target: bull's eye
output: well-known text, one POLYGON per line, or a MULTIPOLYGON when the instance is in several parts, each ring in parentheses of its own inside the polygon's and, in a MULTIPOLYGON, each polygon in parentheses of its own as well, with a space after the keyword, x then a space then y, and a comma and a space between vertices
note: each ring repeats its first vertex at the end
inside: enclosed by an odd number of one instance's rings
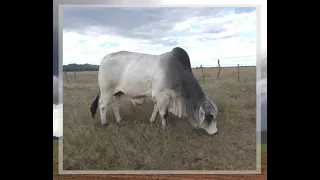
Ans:
POLYGON ((213 119, 213 115, 212 114, 208 114, 207 116, 206 114, 206 120, 209 122, 207 123, 211 123, 213 119))

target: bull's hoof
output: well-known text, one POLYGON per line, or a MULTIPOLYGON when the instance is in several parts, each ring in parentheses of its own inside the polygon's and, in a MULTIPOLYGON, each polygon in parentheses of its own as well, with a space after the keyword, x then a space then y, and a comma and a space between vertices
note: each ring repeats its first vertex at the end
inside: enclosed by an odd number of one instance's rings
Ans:
POLYGON ((122 120, 123 119, 120 119, 115 121, 119 124, 121 124, 122 120))
POLYGON ((168 132, 169 130, 170 129, 166 128, 162 130, 165 132, 168 132))
POLYGON ((150 123, 154 123, 156 120, 156 118, 151 118, 149 119, 150 123))
POLYGON ((106 127, 110 124, 107 122, 103 123, 101 123, 102 128, 103 127, 106 127))

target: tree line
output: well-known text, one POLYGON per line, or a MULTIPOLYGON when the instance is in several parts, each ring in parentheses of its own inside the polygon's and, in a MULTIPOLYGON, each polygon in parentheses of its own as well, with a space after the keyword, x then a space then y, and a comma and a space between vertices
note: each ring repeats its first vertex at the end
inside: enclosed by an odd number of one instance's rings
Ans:
POLYGON ((99 65, 83 64, 78 64, 72 63, 74 64, 63 65, 63 71, 66 72, 73 71, 71 72, 76 71, 98 71, 99 69, 99 65))

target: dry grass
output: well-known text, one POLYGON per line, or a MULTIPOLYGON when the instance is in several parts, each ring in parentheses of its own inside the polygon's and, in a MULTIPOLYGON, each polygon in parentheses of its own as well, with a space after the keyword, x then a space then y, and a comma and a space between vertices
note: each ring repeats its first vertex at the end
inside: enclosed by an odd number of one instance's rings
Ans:
POLYGON ((58 144, 59 144, 58 140, 53 140, 53 174, 56 175, 58 171, 58 159, 59 161, 58 156, 58 144))
POLYGON ((187 120, 180 119, 169 115, 168 131, 162 131, 160 117, 158 116, 155 124, 151 125, 149 121, 154 103, 148 102, 135 108, 125 100, 120 109, 122 122, 119 126, 116 122, 110 106, 108 113, 110 125, 105 128, 100 127, 100 116, 97 112, 95 121, 91 117, 89 108, 98 91, 97 72, 77 72, 76 82, 73 73, 68 73, 69 84, 64 78, 64 126, 63 169, 68 170, 254 170, 256 166, 256 145, 255 141, 256 133, 256 72, 255 67, 240 67, 240 82, 237 82, 237 68, 222 68, 219 80, 215 80, 217 73, 217 68, 205 68, 204 73, 206 77, 205 84, 202 84, 201 69, 193 69, 194 73, 205 93, 217 103, 219 110, 218 129, 219 133, 212 137, 207 135, 203 130, 194 130, 187 120))

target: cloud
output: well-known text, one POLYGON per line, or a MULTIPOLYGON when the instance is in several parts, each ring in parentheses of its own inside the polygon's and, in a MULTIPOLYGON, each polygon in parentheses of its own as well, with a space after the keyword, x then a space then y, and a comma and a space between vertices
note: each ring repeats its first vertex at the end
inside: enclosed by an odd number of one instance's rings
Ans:
POLYGON ((53 104, 53 136, 59 137, 63 136, 63 106, 62 104, 58 104, 58 105, 53 104))
POLYGON ((260 92, 261 94, 261 99, 262 103, 267 103, 267 55, 265 51, 264 50, 260 56, 260 60, 261 72, 261 77, 259 81, 257 83, 257 92, 260 92))
POLYGON ((267 102, 265 102, 261 104, 261 131, 267 131, 267 102))
POLYGON ((261 63, 261 78, 267 78, 267 52, 266 50, 262 50, 260 57, 260 61, 257 61, 261 63))
POLYGON ((58 33, 54 31, 53 34, 53 76, 58 76, 59 74, 59 54, 58 50, 59 48, 58 39, 59 41, 57 34, 58 33))
POLYGON ((168 51, 177 46, 184 48, 189 54, 192 66, 206 65, 213 66, 217 65, 216 58, 221 58, 220 64, 223 66, 248 65, 256 65, 256 12, 255 8, 177 8, 114 8, 92 7, 65 7, 63 11, 63 64, 75 63, 84 64, 82 63, 99 64, 101 60, 106 54, 122 50, 133 51, 152 54, 161 54, 168 51), (236 57, 227 59, 222 59, 225 57, 236 57))
POLYGON ((257 85, 260 89, 261 95, 261 130, 263 131, 267 130, 267 78, 265 78, 263 79, 259 81, 258 81, 257 85))
POLYGON ((261 99, 262 103, 266 103, 267 101, 267 78, 264 78, 262 79, 257 82, 257 86, 259 90, 257 91, 261 93, 261 99))
POLYGON ((59 98, 60 93, 62 93, 61 89, 59 87, 59 79, 57 76, 53 76, 53 136, 60 137, 61 137, 63 133, 62 132, 63 126, 62 121, 63 123, 63 105, 60 103, 59 98))
POLYGON ((59 104, 59 97, 60 93, 62 93, 61 89, 59 87, 59 78, 57 76, 53 76, 53 104, 59 104))
POLYGON ((261 78, 257 83, 257 92, 260 92, 261 100, 261 129, 262 131, 266 131, 267 129, 267 56, 266 51, 262 51, 262 53, 260 56, 261 70, 261 78))

